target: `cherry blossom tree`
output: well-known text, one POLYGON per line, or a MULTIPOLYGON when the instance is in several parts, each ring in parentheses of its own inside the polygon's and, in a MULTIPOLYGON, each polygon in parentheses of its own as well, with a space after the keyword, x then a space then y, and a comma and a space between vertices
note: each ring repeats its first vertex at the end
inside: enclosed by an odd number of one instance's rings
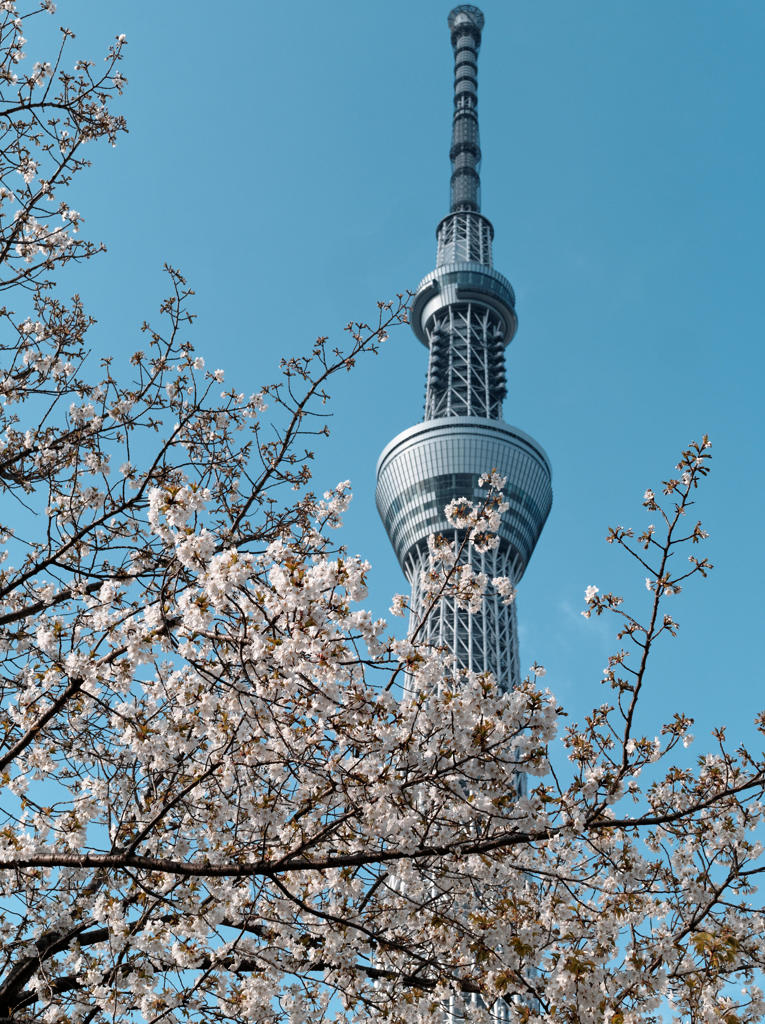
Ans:
MULTIPOLYGON (((685 449, 675 474, 643 498, 651 523, 638 534, 618 526, 607 539, 636 562, 646 582, 645 606, 630 613, 618 596, 587 587, 584 614, 616 616, 618 645, 605 673, 606 697, 581 724, 559 729, 562 710, 539 682, 542 668, 511 693, 489 677, 470 675, 425 643, 420 622, 403 641, 363 608, 370 566, 332 540, 351 495, 346 482, 319 497, 310 490, 312 448, 323 433, 328 384, 406 319, 406 299, 380 304, 372 324, 351 323, 343 349, 320 337, 306 355, 283 360, 281 380, 247 396, 230 387, 192 348, 191 292, 179 271, 168 268, 170 294, 127 365, 87 357, 88 316, 78 301, 55 296, 55 267, 93 255, 98 247, 77 237, 80 216, 63 199, 66 183, 85 167, 82 144, 117 140, 126 125, 111 107, 122 86, 123 38, 117 38, 102 69, 72 58, 68 32, 53 60, 26 68, 23 34, 39 12, 0 2, 0 231, 3 283, 19 312, 4 307, 0 463, 3 563, 0 573, 0 1018, 3 1022, 212 1021, 304 1022, 334 1019, 416 1024, 464 1010, 470 1020, 632 1023, 674 1019, 702 1024, 744 1024, 765 1018, 758 976, 763 966, 765 917, 757 900, 765 763, 742 748, 729 749, 723 729, 692 768, 673 765, 673 751, 690 740, 691 718, 678 713, 644 736, 634 723, 655 647, 677 634, 673 608, 683 585, 712 568, 700 552, 707 534, 690 513, 711 459, 707 438, 685 449)), ((448 510, 461 541, 433 540, 427 608, 447 597, 475 610, 489 585, 512 601, 510 580, 488 580, 470 568, 471 551, 491 548, 503 509, 502 482, 487 466, 486 500, 457 502, 448 510)))

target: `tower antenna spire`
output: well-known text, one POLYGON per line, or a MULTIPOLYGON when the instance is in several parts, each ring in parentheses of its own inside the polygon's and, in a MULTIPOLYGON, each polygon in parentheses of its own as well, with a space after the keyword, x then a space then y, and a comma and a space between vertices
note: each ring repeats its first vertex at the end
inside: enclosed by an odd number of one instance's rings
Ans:
POLYGON ((448 22, 454 54, 454 108, 450 157, 452 165, 451 184, 451 212, 464 211, 480 211, 480 178, 479 171, 481 155, 477 106, 477 61, 484 21, 483 13, 474 5, 464 4, 456 7, 449 13, 448 22))

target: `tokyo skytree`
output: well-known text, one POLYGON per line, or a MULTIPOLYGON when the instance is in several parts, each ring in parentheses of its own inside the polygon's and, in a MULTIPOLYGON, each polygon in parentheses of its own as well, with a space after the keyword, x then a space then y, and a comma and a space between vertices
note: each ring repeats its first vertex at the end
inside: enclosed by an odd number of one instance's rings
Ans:
MULTIPOLYGON (((516 332, 515 296, 509 281, 492 266, 493 225, 480 211, 480 151, 477 106, 477 58, 485 18, 476 6, 459 5, 447 16, 454 53, 454 108, 451 147, 451 208, 437 228, 436 268, 421 281, 411 306, 411 322, 416 338, 429 349, 424 419, 396 436, 384 449, 377 464, 377 507, 400 564, 411 586, 411 623, 419 623, 425 606, 421 578, 429 563, 428 536, 435 533, 459 542, 461 536, 445 518, 444 507, 454 498, 481 499, 478 477, 495 469, 507 481, 503 492, 510 507, 503 517, 496 550, 472 556, 473 567, 491 577, 509 577, 514 585, 520 582, 550 510, 552 498, 550 464, 542 448, 530 436, 502 421, 502 404, 506 394, 505 349, 516 332)), ((480 673, 491 672, 502 688, 513 688, 520 680, 515 603, 507 604, 491 589, 480 611, 472 613, 458 606, 452 598, 442 598, 429 617, 424 639, 451 652, 460 668, 480 673)))

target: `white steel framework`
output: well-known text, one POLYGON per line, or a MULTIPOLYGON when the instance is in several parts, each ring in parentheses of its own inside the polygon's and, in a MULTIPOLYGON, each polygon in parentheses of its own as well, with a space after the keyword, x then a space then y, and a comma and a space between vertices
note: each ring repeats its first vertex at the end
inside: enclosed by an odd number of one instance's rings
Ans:
MULTIPOLYGON (((498 594, 492 590, 487 596, 480 611, 472 613, 458 606, 452 598, 441 598, 436 609, 427 619, 422 631, 424 639, 435 647, 447 649, 455 655, 457 663, 463 668, 478 673, 489 672, 506 687, 514 687, 520 680, 515 603, 505 604, 498 594)), ((416 628, 422 620, 427 604, 422 581, 428 569, 429 553, 422 549, 413 556, 406 567, 412 588, 410 631, 416 628)), ((507 545, 500 549, 472 557, 472 564, 475 571, 484 572, 490 579, 506 575, 512 582, 514 574, 513 558, 507 545)), ((458 545, 461 539, 457 530, 447 537, 458 545)))

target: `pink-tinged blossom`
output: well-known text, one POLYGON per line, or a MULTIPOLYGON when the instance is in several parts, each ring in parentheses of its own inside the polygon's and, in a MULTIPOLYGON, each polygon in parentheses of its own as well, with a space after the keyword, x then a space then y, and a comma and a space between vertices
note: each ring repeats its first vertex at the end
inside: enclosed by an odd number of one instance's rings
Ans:
POLYGON ((52 66, 50 62, 36 62, 33 69, 30 79, 33 84, 38 87, 43 87, 45 83, 46 78, 51 76, 52 72, 52 66))
POLYGON ((490 473, 484 474, 479 478, 478 485, 480 487, 487 487, 500 492, 504 489, 508 478, 501 476, 497 471, 493 471, 490 473))
POLYGON ((494 577, 491 582, 501 598, 502 598, 503 604, 510 605, 515 599, 517 591, 508 577, 494 577))
POLYGON ((463 528, 470 525, 472 515, 474 510, 472 503, 465 497, 452 499, 447 505, 444 510, 446 518, 450 524, 458 528, 463 528))

